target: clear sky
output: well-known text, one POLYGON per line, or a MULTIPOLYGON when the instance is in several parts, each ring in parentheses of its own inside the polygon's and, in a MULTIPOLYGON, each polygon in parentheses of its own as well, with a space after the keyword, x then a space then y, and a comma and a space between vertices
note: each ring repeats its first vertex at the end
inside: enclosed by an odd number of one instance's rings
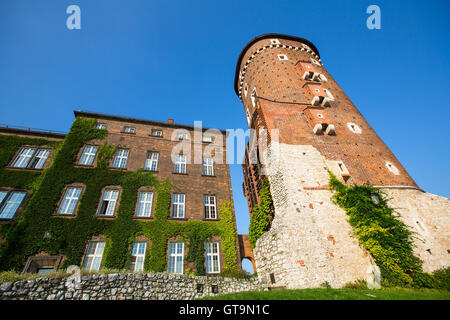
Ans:
MULTIPOLYGON (((243 108, 233 89, 235 65, 242 48, 255 36, 266 33, 282 33, 306 38, 315 44, 327 69, 421 188, 429 192, 450 197, 449 99, 450 87, 449 67, 450 1, 366 1, 362 0, 318 1, 231 1, 69 0, 0 0, 0 123, 63 131, 67 132, 74 118, 73 109, 162 121, 174 117, 176 123, 192 125, 195 120, 202 120, 205 127, 226 129, 247 128, 243 108), (81 7, 81 30, 68 30, 66 26, 66 8, 73 3, 81 7), (366 8, 374 3, 381 8, 381 30, 368 30, 366 8)), ((240 165, 230 165, 239 234, 247 233, 249 222, 247 204, 242 192, 242 173, 240 165)))

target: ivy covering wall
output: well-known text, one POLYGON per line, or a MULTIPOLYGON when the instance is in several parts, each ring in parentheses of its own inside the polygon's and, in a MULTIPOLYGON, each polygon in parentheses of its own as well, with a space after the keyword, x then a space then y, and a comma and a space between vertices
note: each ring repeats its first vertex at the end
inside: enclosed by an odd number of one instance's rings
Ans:
POLYGON ((264 178, 262 181, 262 187, 259 192, 260 204, 253 207, 252 215, 250 220, 249 233, 249 241, 252 248, 254 248, 258 239, 270 228, 270 223, 273 218, 274 210, 273 202, 272 197, 270 191, 270 185, 268 179, 264 178))
POLYGON ((345 210, 349 217, 348 221, 354 230, 353 234, 372 256, 381 272, 383 286, 414 287, 418 288, 425 287, 449 288, 449 269, 439 270, 432 274, 423 272, 420 259, 413 254, 413 233, 407 225, 398 218, 399 214, 394 209, 389 207, 388 200, 383 191, 368 184, 347 186, 340 182, 330 171, 330 187, 335 191, 332 197, 333 202, 345 210))
POLYGON ((162 272, 166 270, 168 240, 177 238, 183 240, 188 248, 187 262, 194 265, 193 271, 199 275, 204 274, 204 242, 216 236, 220 237, 224 259, 224 272, 238 272, 237 251, 236 247, 237 237, 233 214, 234 210, 230 202, 220 203, 221 220, 217 221, 189 221, 182 223, 168 220, 170 212, 171 190, 176 188, 168 179, 159 182, 152 173, 141 170, 133 171, 108 169, 108 163, 114 154, 115 147, 105 143, 99 148, 96 167, 75 167, 78 151, 91 140, 104 140, 108 131, 94 128, 95 119, 76 118, 69 133, 62 142, 54 142, 41 139, 24 138, 16 136, 0 136, 0 186, 5 186, 30 190, 32 194, 25 207, 13 223, 1 225, 0 233, 6 240, 0 250, 0 270, 16 270, 20 271, 28 257, 43 251, 49 254, 62 254, 66 257, 61 269, 73 264, 81 265, 87 242, 95 235, 104 235, 106 244, 102 263, 103 267, 114 269, 128 269, 131 253, 131 246, 137 236, 142 235, 150 240, 144 264, 145 271, 162 272), (52 154, 54 158, 49 168, 41 172, 4 169, 20 146, 27 145, 46 145, 53 148, 52 154), (54 216, 57 210, 57 205, 66 186, 73 183, 80 183, 85 186, 75 216, 70 218, 54 216), (102 190, 107 185, 120 185, 122 191, 118 208, 114 219, 102 219, 95 216, 102 190), (155 190, 156 201, 153 219, 144 221, 133 219, 139 188, 150 187, 155 190), (50 231, 50 238, 43 237, 46 231, 50 231))

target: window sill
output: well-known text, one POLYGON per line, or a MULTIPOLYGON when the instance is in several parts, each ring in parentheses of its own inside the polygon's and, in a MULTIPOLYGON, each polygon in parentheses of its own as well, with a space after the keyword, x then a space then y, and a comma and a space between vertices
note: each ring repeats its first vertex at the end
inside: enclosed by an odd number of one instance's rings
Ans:
POLYGON ((159 173, 159 171, 158 170, 152 171, 154 170, 145 169, 144 167, 143 171, 146 172, 155 173, 159 173))
POLYGON ((184 173, 172 172, 172 174, 181 175, 188 175, 188 173, 184 173))
POLYGON ((188 218, 182 218, 170 217, 166 219, 171 220, 185 221, 188 221, 188 218))
POLYGON ((120 133, 124 134, 135 135, 136 135, 135 131, 134 133, 130 132, 126 132, 122 131, 120 133))
POLYGON ((163 136, 159 136, 150 134, 147 136, 158 138, 163 138, 163 136))
POLYGON ((110 216, 104 215, 97 215, 99 214, 95 215, 96 217, 101 219, 110 220, 114 219, 116 216, 114 215, 110 216))
POLYGON ((77 216, 74 214, 63 214, 55 213, 51 215, 53 216, 52 217, 70 218, 73 218, 77 216))
POLYGON ((112 167, 108 167, 108 169, 115 171, 125 171, 128 169, 126 168, 120 168, 112 167))
POLYGON ((133 219, 136 220, 148 221, 149 220, 154 220, 154 217, 153 216, 147 217, 133 216, 133 219))
POLYGON ((42 171, 45 169, 43 168, 39 169, 35 168, 28 168, 24 167, 26 168, 18 167, 6 166, 5 169, 19 170, 32 171, 42 171))
POLYGON ((74 167, 79 168, 94 168, 94 165, 89 165, 75 164, 74 167))
POLYGON ((209 218, 203 218, 202 221, 220 221, 220 219, 218 218, 213 218, 215 219, 209 218))
POLYGON ((215 179, 216 175, 208 175, 202 174, 202 177, 214 177, 215 179))

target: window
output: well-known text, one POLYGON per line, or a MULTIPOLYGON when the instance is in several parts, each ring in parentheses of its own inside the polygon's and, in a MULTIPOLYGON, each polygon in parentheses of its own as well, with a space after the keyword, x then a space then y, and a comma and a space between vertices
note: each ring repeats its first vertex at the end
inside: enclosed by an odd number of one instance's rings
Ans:
POLYGON ((246 108, 246 116, 248 124, 250 125, 250 116, 248 108, 246 108))
POLYGON ((125 149, 117 149, 114 158, 112 167, 115 168, 122 168, 122 169, 126 168, 127 159, 129 152, 129 150, 125 149))
POLYGON ((42 169, 42 168, 48 157, 51 151, 47 149, 40 149, 29 147, 23 147, 19 152, 12 164, 11 167, 21 168, 42 169))
POLYGON ((62 260, 63 256, 61 255, 50 255, 44 254, 42 255, 38 255, 32 256, 28 258, 24 268, 24 272, 36 274, 47 274, 56 271, 62 260))
POLYGON ((333 95, 331 94, 330 90, 324 88, 324 91, 327 95, 329 99, 333 101, 334 99, 333 95))
POLYGON ((186 173, 186 155, 181 154, 177 154, 179 155, 176 155, 174 172, 177 173, 186 173))
POLYGON ((257 96, 256 87, 254 87, 251 94, 251 99, 253 107, 255 107, 256 99, 257 96))
POLYGON ((105 245, 105 242, 100 242, 90 241, 88 245, 88 247, 84 263, 83 269, 90 271, 97 271, 100 269, 100 265, 102 260, 103 253, 105 245))
POLYGON ((81 193, 82 189, 81 187, 68 187, 64 194, 63 199, 60 205, 58 210, 58 214, 67 215, 73 215, 81 193))
POLYGON ((244 85, 244 96, 247 97, 248 91, 248 85, 246 82, 244 85))
POLYGON ((278 59, 282 61, 286 61, 289 60, 287 56, 288 55, 282 54, 278 54, 278 59))
POLYGON ((182 274, 183 272, 183 267, 184 247, 184 243, 170 243, 169 246, 169 254, 168 269, 168 273, 173 273, 182 274))
POLYGON ((311 61, 315 64, 319 66, 321 66, 321 64, 316 60, 312 58, 311 57, 311 61))
POLYGON ((123 129, 123 131, 121 132, 125 133, 129 133, 134 134, 135 132, 135 127, 124 126, 123 129))
POLYGON ((177 133, 176 138, 178 140, 188 140, 188 134, 186 133, 177 133))
POLYGON ((390 162, 386 162, 386 166, 390 172, 391 171, 394 175, 399 175, 400 173, 398 169, 391 163, 390 162))
POLYGON ((171 217, 174 218, 184 218, 185 214, 185 194, 173 194, 172 199, 172 210, 171 217))
POLYGON ((13 219, 24 199, 26 195, 26 191, 8 191, 2 190, 4 191, 0 191, 0 219, 9 219, 7 220, 13 219))
POLYGON ((338 161, 337 164, 340 171, 341 175, 349 175, 349 172, 344 163, 340 161, 338 161))
POLYGON ((162 131, 163 130, 151 129, 151 131, 150 135, 153 136, 157 137, 161 137, 163 136, 162 131))
POLYGON ((206 273, 220 273, 219 252, 219 243, 217 242, 208 242, 210 243, 206 243, 206 273))
POLYGON ((98 129, 106 129, 106 124, 102 123, 96 123, 95 128, 98 129))
POLYGON ((114 216, 115 210, 116 205, 119 193, 119 190, 107 189, 105 189, 101 203, 99 210, 98 215, 103 216, 114 216))
POLYGON ((145 254, 146 250, 146 243, 144 242, 135 242, 137 243, 133 243, 130 268, 131 270, 136 272, 143 271, 144 267, 145 254))
POLYGON ((81 165, 85 165, 90 166, 93 164, 97 151, 97 146, 85 146, 83 150, 83 152, 79 160, 78 164, 81 165))
POLYGON ((157 152, 147 152, 146 161, 145 163, 144 170, 153 171, 157 171, 158 165, 159 153, 157 152))
POLYGON ((214 176, 214 168, 213 163, 213 159, 214 158, 207 157, 203 158, 202 174, 205 175, 210 176, 214 176))
POLYGON ((354 133, 359 134, 361 134, 362 130, 361 131, 360 127, 355 124, 350 122, 351 123, 347 123, 347 127, 354 133))
POLYGON ((277 45, 281 44, 279 40, 277 39, 271 39, 270 41, 272 45, 277 45))
POLYGON ((151 215, 153 196, 153 192, 139 192, 139 195, 137 212, 136 216, 139 217, 150 217, 151 215))
POLYGON ((216 208, 216 198, 215 196, 205 195, 204 198, 204 209, 205 219, 217 219, 216 208))

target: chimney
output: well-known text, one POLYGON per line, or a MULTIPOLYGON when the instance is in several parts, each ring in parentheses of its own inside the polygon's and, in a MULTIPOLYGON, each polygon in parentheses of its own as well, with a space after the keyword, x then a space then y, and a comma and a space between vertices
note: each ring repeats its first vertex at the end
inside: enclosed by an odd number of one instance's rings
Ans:
POLYGON ((168 119, 168 124, 173 124, 174 119, 173 121, 173 119, 168 119))

